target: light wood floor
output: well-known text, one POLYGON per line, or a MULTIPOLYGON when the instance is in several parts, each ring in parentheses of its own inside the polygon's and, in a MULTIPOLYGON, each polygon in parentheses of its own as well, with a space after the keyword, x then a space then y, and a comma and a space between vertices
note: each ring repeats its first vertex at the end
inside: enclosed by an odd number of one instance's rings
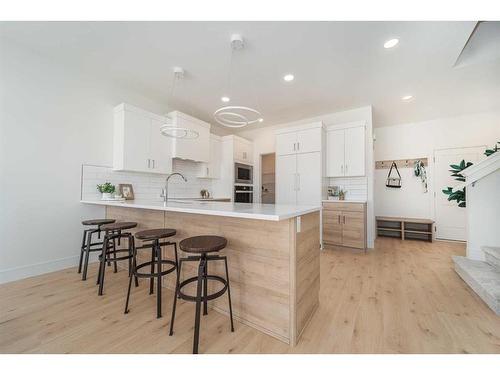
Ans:
MULTIPOLYGON (((393 239, 377 239, 375 250, 365 254, 343 249, 328 249, 321 254, 321 282, 320 305, 297 347, 293 348, 256 330, 236 322, 234 334, 229 331, 229 318, 214 311, 202 319, 200 352, 205 353, 494 353, 500 353, 500 320, 461 280, 453 271, 451 255, 465 253, 464 244, 437 242, 432 244, 414 241, 401 241, 393 239)), ((107 273, 105 296, 97 297, 94 275, 97 269, 93 265, 88 282, 82 282, 73 268, 0 286, 0 353, 187 353, 191 351, 194 316, 194 305, 185 301, 179 304, 174 337, 168 337, 172 292, 164 289, 164 317, 157 320, 155 316, 155 297, 148 295, 146 281, 133 291, 130 314, 124 316, 123 309, 126 286, 126 272, 107 273)))

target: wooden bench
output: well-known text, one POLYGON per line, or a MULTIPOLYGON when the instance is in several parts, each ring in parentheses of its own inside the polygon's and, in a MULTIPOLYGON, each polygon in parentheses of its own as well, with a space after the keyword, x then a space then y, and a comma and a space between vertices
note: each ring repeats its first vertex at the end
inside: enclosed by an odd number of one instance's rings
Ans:
POLYGON ((389 217, 377 216, 376 219, 377 236, 399 238, 403 240, 411 239, 432 242, 433 240, 433 227, 434 221, 429 219, 420 219, 400 217, 389 217))

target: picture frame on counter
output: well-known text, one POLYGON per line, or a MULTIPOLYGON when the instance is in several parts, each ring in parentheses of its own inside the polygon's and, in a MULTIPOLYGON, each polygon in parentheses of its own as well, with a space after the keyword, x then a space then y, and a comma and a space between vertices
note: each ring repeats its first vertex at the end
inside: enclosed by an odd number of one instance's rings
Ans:
POLYGON ((127 200, 134 200, 134 193, 132 184, 119 184, 118 186, 118 190, 121 196, 127 200))

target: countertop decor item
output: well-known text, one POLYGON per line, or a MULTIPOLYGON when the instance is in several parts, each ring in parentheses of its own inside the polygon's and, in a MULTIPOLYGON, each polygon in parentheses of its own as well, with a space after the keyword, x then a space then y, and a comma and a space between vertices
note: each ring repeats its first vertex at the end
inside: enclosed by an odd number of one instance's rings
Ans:
POLYGON ((118 187, 120 194, 125 200, 134 200, 134 193, 133 188, 131 184, 119 184, 118 187))
POLYGON ((210 194, 208 190, 206 189, 202 189, 200 192, 200 194, 201 198, 206 199, 210 198, 210 194))
POLYGON ((344 199, 345 201, 345 196, 347 192, 346 190, 340 189, 339 188, 338 195, 338 199, 343 201, 344 199))
POLYGON ((97 190, 102 194, 101 199, 106 200, 112 199, 115 191, 115 186, 113 185, 109 182, 104 182, 106 183, 97 185, 97 190))

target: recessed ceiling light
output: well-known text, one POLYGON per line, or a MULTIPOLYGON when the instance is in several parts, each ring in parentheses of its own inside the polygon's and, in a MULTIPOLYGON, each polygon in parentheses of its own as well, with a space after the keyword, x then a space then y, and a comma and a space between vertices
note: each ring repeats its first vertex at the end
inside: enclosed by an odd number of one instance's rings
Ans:
POLYGON ((292 74, 286 74, 283 78, 286 82, 290 82, 294 80, 294 75, 292 74))
POLYGON ((406 95, 402 97, 402 100, 405 101, 409 101, 413 99, 413 95, 406 95))
POLYGON ((258 120, 261 124, 264 120, 263 118, 259 118, 258 120))
POLYGON ((230 101, 230 98, 226 96, 222 96, 224 97, 221 97, 221 101, 226 103, 230 101))
POLYGON ((399 39, 395 38, 388 40, 384 43, 384 48, 389 49, 394 47, 399 43, 399 39))

